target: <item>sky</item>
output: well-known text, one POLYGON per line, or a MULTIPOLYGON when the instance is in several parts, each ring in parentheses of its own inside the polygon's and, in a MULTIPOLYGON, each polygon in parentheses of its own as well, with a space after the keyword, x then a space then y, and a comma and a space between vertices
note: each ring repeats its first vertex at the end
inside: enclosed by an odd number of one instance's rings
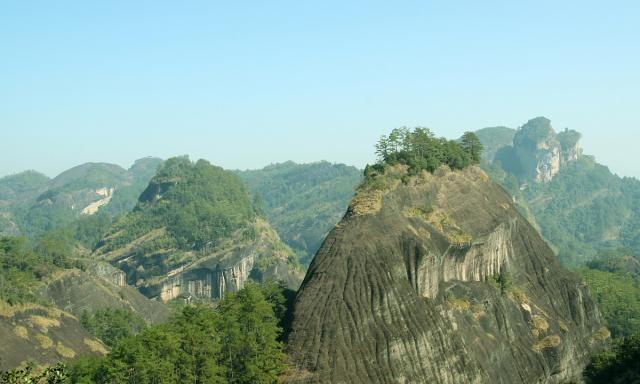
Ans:
POLYGON ((167 157, 186 154, 232 169, 256 168, 290 159, 301 163, 323 160, 361 166, 374 161, 373 147, 379 136, 398 126, 429 126, 440 136, 455 138, 468 130, 501 125, 516 128, 535 116, 548 116, 556 129, 570 128, 582 132, 585 151, 620 175, 640 177, 640 1, 279 1, 0 1, 0 176, 33 168, 51 176, 82 162, 111 162, 127 167, 136 159, 147 156, 167 157))

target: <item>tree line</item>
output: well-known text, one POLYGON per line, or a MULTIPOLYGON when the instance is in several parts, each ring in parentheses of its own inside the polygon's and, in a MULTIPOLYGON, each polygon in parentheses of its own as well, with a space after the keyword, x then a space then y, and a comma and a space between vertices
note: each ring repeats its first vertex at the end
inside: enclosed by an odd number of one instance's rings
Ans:
MULTIPOLYGON (((138 334, 120 337, 128 332, 108 332, 111 350, 105 357, 85 356, 68 365, 60 364, 48 368, 43 371, 34 369, 33 365, 0 373, 0 383, 15 384, 21 383, 44 384, 83 384, 96 383, 123 384, 127 383, 146 384, 159 384, 178 383, 223 384, 276 383, 286 368, 286 360, 282 340, 283 325, 292 296, 290 292, 277 283, 258 284, 249 282, 240 291, 229 294, 215 306, 202 304, 186 306, 166 323, 135 330, 138 334)), ((124 318, 119 311, 83 319, 99 332, 107 329, 100 322, 107 324, 120 323, 124 318)))
POLYGON ((478 137, 472 132, 467 132, 458 140, 449 140, 443 137, 436 137, 430 129, 422 127, 411 129, 405 127, 393 129, 387 136, 382 136, 376 145, 376 154, 380 165, 408 164, 410 171, 417 172, 424 170, 433 172, 443 165, 447 165, 452 169, 463 169, 471 165, 480 163, 483 147, 478 137))

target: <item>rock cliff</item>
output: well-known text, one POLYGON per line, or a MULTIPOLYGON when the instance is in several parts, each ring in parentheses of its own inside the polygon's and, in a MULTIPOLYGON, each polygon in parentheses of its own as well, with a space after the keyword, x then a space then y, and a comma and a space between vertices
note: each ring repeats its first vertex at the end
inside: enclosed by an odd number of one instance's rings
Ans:
POLYGON ((278 235, 264 218, 257 213, 250 195, 241 179, 233 173, 212 165, 203 160, 193 163, 186 157, 168 159, 142 193, 134 210, 117 222, 93 252, 93 257, 110 263, 125 273, 127 284, 134 285, 146 296, 163 300, 200 298, 219 299, 227 292, 241 289, 248 278, 259 280, 271 278, 284 281, 296 289, 302 278, 302 272, 291 249, 282 243, 278 235))
MULTIPOLYGON (((504 146, 495 152, 495 159, 500 161, 506 170, 516 175, 523 182, 531 181, 547 183, 551 181, 559 172, 562 166, 569 162, 577 160, 582 154, 582 150, 579 144, 580 136, 578 132, 566 129, 558 134, 552 127, 550 120, 543 117, 538 117, 530 120, 514 133, 512 145, 504 146)), ((496 134, 495 129, 491 133, 496 134)), ((489 159, 490 163, 494 159, 489 159)))
POLYGON ((170 314, 169 308, 157 301, 151 300, 143 295, 135 288, 126 284, 124 272, 104 262, 97 261, 86 271, 72 269, 63 271, 45 285, 41 292, 42 297, 45 301, 78 317, 85 311, 89 313, 108 308, 119 308, 131 310, 150 323, 159 323, 167 320, 170 314))
POLYGON ((514 208, 508 195, 476 167, 454 172, 441 169, 433 175, 424 172, 417 176, 409 176, 403 167, 387 168, 384 174, 371 176, 359 189, 344 218, 329 235, 315 257, 296 298, 288 347, 293 367, 287 381, 296 383, 559 383, 579 376, 591 350, 598 348, 608 333, 586 287, 573 275, 558 264, 552 251, 533 228, 514 208))
MULTIPOLYGON (((295 256, 289 247, 283 244, 275 232, 266 221, 258 218, 248 228, 238 231, 211 250, 187 251, 171 248, 149 252, 144 251, 155 243, 164 239, 166 235, 166 230, 160 229, 146 233, 121 247, 113 248, 105 246, 100 247, 94 252, 93 257, 109 262, 124 273, 117 278, 126 279, 126 283, 136 286, 144 295, 164 302, 179 298, 185 299, 198 298, 219 299, 228 291, 238 291, 250 277, 258 281, 270 279, 283 281, 293 288, 298 288, 304 272, 290 261, 295 256)), ((109 244, 109 238, 104 243, 109 244)))

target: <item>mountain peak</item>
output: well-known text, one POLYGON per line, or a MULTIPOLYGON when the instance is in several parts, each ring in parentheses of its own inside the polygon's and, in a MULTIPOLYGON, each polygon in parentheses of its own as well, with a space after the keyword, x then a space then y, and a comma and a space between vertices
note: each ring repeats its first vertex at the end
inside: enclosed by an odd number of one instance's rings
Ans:
POLYGON ((507 382, 512 383, 555 382, 577 376, 597 342, 595 336, 602 326, 602 320, 586 289, 577 278, 558 264, 551 249, 513 206, 510 197, 475 165, 456 172, 442 167, 432 174, 427 172, 410 175, 397 166, 383 174, 368 178, 360 188, 347 215, 329 235, 313 261, 296 299, 289 343, 290 353, 298 370, 292 374, 291 382, 335 382, 368 383, 398 382, 479 383, 507 382))
POLYGON ((151 297, 158 297, 164 301, 190 295, 207 298, 220 298, 225 292, 240 289, 252 273, 258 278, 275 278, 285 280, 296 286, 299 273, 292 250, 283 244, 274 230, 256 214, 250 194, 239 176, 202 160, 193 163, 186 157, 176 157, 165 161, 140 197, 136 208, 116 223, 94 252, 94 256, 108 261, 125 271, 129 283, 134 284, 145 294, 151 297))
POLYGON ((484 159, 490 163, 496 160, 501 163, 505 170, 517 176, 521 183, 525 184, 530 181, 547 183, 551 181, 565 164, 576 160, 583 154, 579 142, 581 136, 578 132, 566 129, 558 133, 552 126, 550 120, 545 117, 537 117, 530 120, 517 130, 511 133, 502 129, 490 128, 478 132, 480 138, 488 149, 484 159))

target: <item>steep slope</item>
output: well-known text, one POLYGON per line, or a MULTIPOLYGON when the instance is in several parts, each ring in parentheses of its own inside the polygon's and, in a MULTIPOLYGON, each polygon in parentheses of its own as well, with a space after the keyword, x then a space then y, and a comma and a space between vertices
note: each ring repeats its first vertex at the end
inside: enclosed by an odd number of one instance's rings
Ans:
POLYGON ((92 313, 99 310, 110 308, 119 308, 129 310, 137 314, 148 323, 158 323, 167 320, 170 314, 170 309, 158 301, 150 300, 135 288, 126 284, 124 272, 113 267, 107 263, 94 261, 86 272, 76 269, 68 269, 59 273, 44 286, 40 293, 44 300, 78 317, 85 312, 92 313))
POLYGON ((402 165, 386 169, 384 175, 370 175, 354 198, 345 217, 329 235, 315 257, 296 298, 288 349, 295 368, 290 375, 289 382, 356 383, 557 383, 577 376, 591 352, 608 334, 585 286, 556 262, 552 251, 533 228, 513 207, 509 196, 477 167, 453 172, 441 168, 434 176, 425 172, 410 177, 402 165))
MULTIPOLYGON (((604 250, 626 247, 636 256, 640 258, 640 182, 633 178, 621 178, 611 172, 607 167, 597 163, 593 157, 582 154, 579 144, 580 134, 574 131, 552 132, 546 130, 544 134, 537 137, 546 137, 555 143, 557 157, 552 162, 561 165, 545 183, 528 182, 521 172, 521 164, 514 153, 528 152, 523 139, 499 149, 495 158, 487 157, 482 166, 494 180, 507 189, 523 212, 528 213, 528 219, 540 228, 542 234, 550 242, 562 263, 572 266, 582 265, 604 250)), ((486 128, 480 137, 484 144, 496 143, 502 136, 502 132, 486 128)), ((529 169, 544 169, 544 163, 529 169)))
POLYGON ((244 183, 235 175, 203 160, 193 163, 184 157, 167 160, 141 195, 135 209, 115 224, 109 233, 98 245, 92 257, 108 261, 125 272, 127 282, 136 286, 145 295, 165 301, 180 297, 220 298, 226 291, 238 290, 250 276, 257 279, 273 278, 287 281, 296 287, 302 277, 293 252, 283 244, 268 223, 257 215, 244 183))
MULTIPOLYGON (((579 144, 580 134, 575 131, 566 130, 558 133, 554 130, 549 119, 542 117, 538 117, 530 120, 515 132, 512 145, 507 145, 495 151, 494 159, 501 162, 503 167, 523 182, 550 182, 558 173, 563 165, 578 159, 583 154, 579 144)), ((481 139, 489 145, 496 144, 490 139, 505 138, 504 130, 494 129, 484 129, 481 139)), ((496 150, 492 145, 492 150, 496 150)))
POLYGON ((7 306, 0 302, 0 362, 0 370, 11 369, 29 360, 41 365, 52 364, 61 361, 73 359, 83 355, 104 355, 107 351, 106 347, 98 340, 87 333, 81 326, 77 318, 65 312, 52 308, 48 308, 34 304, 15 306, 7 306))
POLYGON ((271 165, 259 170, 241 171, 237 173, 262 200, 267 218, 285 242, 297 252, 303 265, 309 263, 328 232, 340 219, 353 195, 356 186, 361 180, 361 171, 354 167, 341 164, 332 164, 325 161, 308 164, 297 164, 290 161, 284 163, 271 165))

